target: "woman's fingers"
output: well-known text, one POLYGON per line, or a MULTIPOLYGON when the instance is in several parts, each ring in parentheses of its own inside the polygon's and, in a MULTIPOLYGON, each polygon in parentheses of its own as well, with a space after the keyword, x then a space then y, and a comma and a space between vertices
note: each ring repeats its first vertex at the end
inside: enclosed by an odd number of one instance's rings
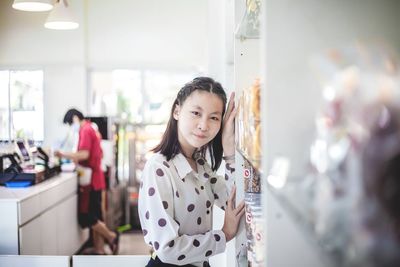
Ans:
POLYGON ((230 210, 233 210, 234 209, 234 205, 233 205, 236 193, 236 186, 234 185, 231 190, 231 191, 228 201, 227 200, 228 204, 227 205, 230 210))
POLYGON ((225 122, 229 119, 232 112, 235 107, 234 96, 235 98, 235 93, 232 93, 229 100, 227 109, 225 114, 224 121, 225 122))
POLYGON ((236 214, 237 218, 239 218, 240 219, 243 215, 245 213, 245 209, 243 207, 237 215, 236 214))
POLYGON ((244 212, 245 204, 243 199, 240 204, 236 207, 235 211, 235 215, 237 216, 242 212, 244 212))

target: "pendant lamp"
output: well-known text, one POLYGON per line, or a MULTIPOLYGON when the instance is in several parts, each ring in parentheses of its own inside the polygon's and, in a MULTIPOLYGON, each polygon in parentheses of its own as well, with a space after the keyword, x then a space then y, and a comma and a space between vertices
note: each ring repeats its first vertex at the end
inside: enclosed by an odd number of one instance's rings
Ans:
POLYGON ((45 25, 44 23, 45 28, 59 30, 66 30, 75 29, 79 27, 79 24, 73 15, 72 11, 67 2, 67 0, 58 0, 55 4, 53 9, 50 13, 47 19, 45 25))
POLYGON ((25 11, 32 11, 34 12, 47 11, 51 10, 53 8, 52 1, 53 0, 14 0, 12 7, 15 9, 25 11))

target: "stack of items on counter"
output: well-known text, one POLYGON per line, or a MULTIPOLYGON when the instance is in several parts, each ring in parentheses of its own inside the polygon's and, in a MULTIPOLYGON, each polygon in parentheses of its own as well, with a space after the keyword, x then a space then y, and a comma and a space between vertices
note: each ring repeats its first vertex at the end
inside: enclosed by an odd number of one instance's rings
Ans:
POLYGON ((265 259, 264 258, 265 239, 264 232, 264 220, 262 211, 261 180, 260 170, 261 150, 260 97, 260 84, 259 79, 256 79, 253 85, 243 91, 239 101, 238 128, 238 149, 244 157, 243 171, 245 195, 245 223, 247 242, 246 240, 248 266, 264 266, 265 259))
POLYGON ((308 181, 310 200, 315 233, 322 246, 333 255, 339 266, 400 266, 400 179, 400 74, 397 62, 392 51, 381 46, 356 45, 348 48, 331 50, 316 59, 316 65, 323 88, 323 104, 316 117, 316 137, 310 149, 310 159, 313 170, 311 175, 313 182, 308 181))

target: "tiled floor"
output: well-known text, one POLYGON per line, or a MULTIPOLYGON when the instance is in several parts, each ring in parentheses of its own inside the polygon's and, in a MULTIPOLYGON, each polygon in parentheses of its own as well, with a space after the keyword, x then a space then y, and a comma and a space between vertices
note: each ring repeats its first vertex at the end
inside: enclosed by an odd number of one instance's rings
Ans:
POLYGON ((136 232, 124 233, 123 233, 120 238, 120 242, 119 253, 121 255, 149 255, 150 251, 150 247, 144 242, 143 235, 141 231, 136 232))
MULTIPOLYGON (((136 231, 132 232, 127 232, 120 235, 119 248, 119 255, 150 255, 150 247, 144 242, 143 235, 141 231, 136 231)), ((86 247, 78 254, 87 255, 93 255, 93 247, 86 247)), ((104 248, 107 255, 112 255, 112 253, 109 246, 105 244, 104 248)))

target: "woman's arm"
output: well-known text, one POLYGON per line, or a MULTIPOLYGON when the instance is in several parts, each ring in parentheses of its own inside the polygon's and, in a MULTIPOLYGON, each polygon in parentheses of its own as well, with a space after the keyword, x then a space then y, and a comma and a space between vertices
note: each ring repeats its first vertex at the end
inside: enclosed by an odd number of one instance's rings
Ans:
POLYGON ((207 261, 209 257, 224 251, 226 246, 225 233, 221 230, 213 230, 200 234, 195 234, 191 235, 185 234, 179 234, 180 224, 174 220, 176 213, 183 212, 174 208, 174 197, 176 194, 172 185, 171 179, 173 178, 168 167, 160 162, 156 162, 151 158, 145 168, 142 175, 143 184, 141 187, 139 195, 139 215, 141 224, 143 231, 145 242, 152 246, 159 258, 166 263, 181 265, 197 262, 207 261))

